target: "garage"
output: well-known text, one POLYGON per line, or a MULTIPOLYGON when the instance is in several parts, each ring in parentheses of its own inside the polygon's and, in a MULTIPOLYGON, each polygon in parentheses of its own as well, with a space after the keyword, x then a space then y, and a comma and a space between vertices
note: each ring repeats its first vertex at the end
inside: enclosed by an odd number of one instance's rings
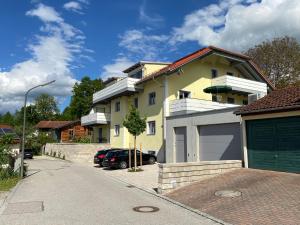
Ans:
POLYGON ((273 170, 300 173, 300 117, 287 117, 271 119, 252 120, 246 122, 247 132, 248 163, 250 168, 273 170))
POLYGON ((175 135, 175 139, 176 157, 176 162, 187 162, 187 152, 186 135, 186 127, 177 127, 175 128, 174 129, 175 135))
POLYGON ((248 105, 241 108, 234 113, 241 116, 242 120, 243 134, 243 143, 245 166, 250 168, 270 170, 287 172, 300 173, 300 87, 289 87, 277 90, 276 90, 264 97, 248 105))
POLYGON ((201 161, 227 160, 241 160, 242 156, 241 146, 240 127, 240 123, 229 123, 227 124, 219 124, 200 126, 198 127, 199 137, 199 157, 201 161))

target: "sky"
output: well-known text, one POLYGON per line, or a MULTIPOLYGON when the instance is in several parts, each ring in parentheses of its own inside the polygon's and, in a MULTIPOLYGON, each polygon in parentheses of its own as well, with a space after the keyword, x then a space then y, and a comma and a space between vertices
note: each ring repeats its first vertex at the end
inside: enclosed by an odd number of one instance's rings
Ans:
POLYGON ((69 103, 73 85, 86 75, 94 79, 99 78, 106 79, 112 76, 124 76, 122 71, 131 65, 141 60, 162 61, 171 62, 204 46, 213 45, 235 51, 242 52, 266 40, 286 35, 294 37, 300 40, 300 0, 157 0, 116 0, 112 1, 92 0, 1 0, 0 15, 0 26, 2 30, 0 40, 0 114, 8 111, 14 112, 23 105, 25 91, 36 85, 53 80, 57 80, 54 84, 35 90, 30 96, 29 103, 37 94, 46 93, 55 96, 62 111, 69 103))

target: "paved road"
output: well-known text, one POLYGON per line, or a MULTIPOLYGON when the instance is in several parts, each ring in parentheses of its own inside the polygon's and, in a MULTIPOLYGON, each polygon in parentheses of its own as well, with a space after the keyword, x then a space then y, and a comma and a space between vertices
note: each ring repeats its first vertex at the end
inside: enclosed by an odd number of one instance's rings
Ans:
POLYGON ((184 225, 201 224, 217 224, 211 220, 191 212, 157 197, 142 191, 134 188, 130 188, 125 184, 115 180, 100 172, 99 168, 95 168, 63 161, 46 159, 38 159, 29 161, 31 176, 27 177, 17 188, 15 192, 11 195, 6 206, 0 209, 0 225, 42 225, 46 224, 53 225, 74 225, 127 224, 131 225, 138 224, 156 225, 163 224, 180 224, 184 225), (158 207, 160 210, 154 213, 139 213, 132 210, 133 207, 139 206, 148 205, 158 207), (28 205, 23 206, 23 210, 33 210, 33 212, 17 214, 12 209, 8 210, 13 204, 21 202, 27 202, 28 205), (40 202, 43 202, 44 210, 38 212, 40 202))

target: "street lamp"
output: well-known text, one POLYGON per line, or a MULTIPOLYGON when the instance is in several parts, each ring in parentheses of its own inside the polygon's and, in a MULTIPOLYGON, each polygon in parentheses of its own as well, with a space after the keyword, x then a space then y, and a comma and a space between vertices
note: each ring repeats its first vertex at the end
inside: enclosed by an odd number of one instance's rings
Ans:
POLYGON ((24 109, 23 118, 23 126, 22 137, 21 160, 21 165, 20 174, 21 178, 23 178, 24 168, 24 157, 25 139, 25 134, 26 116, 26 108, 27 98, 30 91, 39 87, 43 87, 55 82, 55 80, 52 80, 52 81, 42 84, 36 86, 29 89, 25 94, 24 106, 23 111, 24 109))

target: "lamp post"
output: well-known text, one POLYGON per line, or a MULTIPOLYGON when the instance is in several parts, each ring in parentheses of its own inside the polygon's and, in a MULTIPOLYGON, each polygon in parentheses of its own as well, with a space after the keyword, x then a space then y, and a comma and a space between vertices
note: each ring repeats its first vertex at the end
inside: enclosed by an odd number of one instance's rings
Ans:
POLYGON ((21 178, 23 178, 24 172, 24 157, 25 139, 25 135, 26 117, 26 108, 27 98, 30 91, 39 87, 43 87, 55 82, 55 80, 52 80, 52 81, 42 84, 36 86, 29 89, 25 94, 24 106, 23 111, 24 109, 23 118, 23 123, 22 140, 21 157, 21 163, 20 174, 21 178))

